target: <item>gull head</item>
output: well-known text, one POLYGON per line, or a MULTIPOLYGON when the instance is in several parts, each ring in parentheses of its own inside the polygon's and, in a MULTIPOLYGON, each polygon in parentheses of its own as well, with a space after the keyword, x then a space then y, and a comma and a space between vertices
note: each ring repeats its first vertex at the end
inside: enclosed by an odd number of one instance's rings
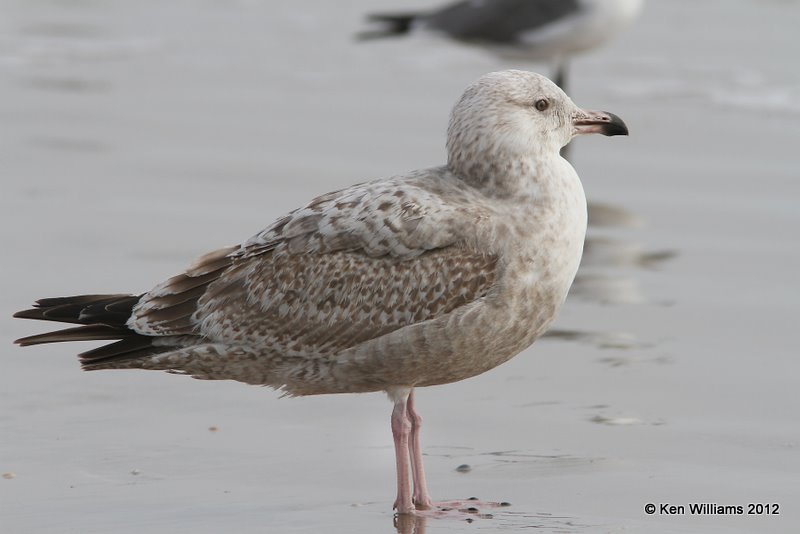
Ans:
POLYGON ((577 135, 596 133, 607 135, 628 135, 627 127, 619 117, 611 113, 581 109, 555 84, 543 75, 527 71, 509 70, 486 74, 468 87, 454 107, 450 119, 447 142, 448 166, 455 172, 468 179, 483 180, 480 174, 496 173, 514 162, 533 160, 536 165, 547 159, 560 157, 558 152, 577 135))

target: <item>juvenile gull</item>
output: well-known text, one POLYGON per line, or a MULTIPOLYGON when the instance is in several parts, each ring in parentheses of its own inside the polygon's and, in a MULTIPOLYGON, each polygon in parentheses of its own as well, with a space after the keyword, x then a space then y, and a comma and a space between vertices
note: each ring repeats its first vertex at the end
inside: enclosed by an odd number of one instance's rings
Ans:
POLYGON ((419 433, 421 420, 414 407, 413 388, 455 382, 484 372, 517 355, 545 331, 565 298, 580 262, 586 226, 586 203, 581 183, 571 164, 559 156, 559 149, 578 134, 627 135, 626 125, 612 113, 580 110, 557 86, 544 77, 524 70, 489 73, 468 87, 454 107, 448 129, 446 165, 361 184, 323 195, 282 217, 243 244, 208 253, 178 275, 139 295, 88 295, 43 299, 15 317, 74 323, 80 326, 16 340, 21 345, 80 340, 119 340, 79 355, 84 369, 155 369, 211 380, 229 379, 276 388, 290 395, 386 391, 394 404, 391 420, 397 463, 397 498, 393 506, 402 514, 433 506, 425 482, 419 433))
POLYGON ((568 57, 601 45, 622 31, 635 17, 641 9, 642 0, 461 0, 438 9, 425 12, 369 15, 368 20, 381 24, 382 28, 360 33, 359 37, 363 39, 401 35, 420 32, 437 34, 462 42, 483 46, 500 55, 517 59, 552 62, 555 67, 555 82, 566 91, 566 73, 568 57))

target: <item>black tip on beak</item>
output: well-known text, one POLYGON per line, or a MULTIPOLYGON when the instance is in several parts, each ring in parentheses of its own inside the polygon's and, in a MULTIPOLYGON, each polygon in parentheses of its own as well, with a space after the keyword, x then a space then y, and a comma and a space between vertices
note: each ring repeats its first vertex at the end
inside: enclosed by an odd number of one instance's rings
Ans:
POLYGON ((604 125, 601 133, 606 136, 625 135, 629 135, 628 127, 620 117, 610 112, 605 112, 611 120, 604 125))
POLYGON ((598 133, 606 136, 627 135, 629 132, 627 126, 621 118, 613 113, 607 112, 587 111, 585 115, 573 121, 578 134, 598 133))

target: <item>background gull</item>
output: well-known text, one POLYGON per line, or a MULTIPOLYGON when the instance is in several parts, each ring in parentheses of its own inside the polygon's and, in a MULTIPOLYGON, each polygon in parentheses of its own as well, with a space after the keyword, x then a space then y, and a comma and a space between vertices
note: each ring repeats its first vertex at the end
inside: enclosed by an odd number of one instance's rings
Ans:
POLYGON ((567 91, 567 63, 570 56, 601 45, 621 32, 635 17, 641 9, 642 0, 462 0, 428 12, 422 12, 369 15, 369 20, 382 24, 380 29, 362 32, 358 36, 364 39, 387 37, 419 32, 435 33, 462 42, 483 46, 500 55, 520 59, 552 62, 555 69, 554 81, 563 89, 567 91))
POLYGON ((20 345, 83 340, 118 340, 79 355, 85 369, 154 369, 210 380, 228 379, 278 388, 290 395, 386 391, 394 403, 392 422, 397 468, 397 509, 401 514, 432 507, 423 469, 419 432, 421 420, 414 408, 413 387, 450 383, 485 372, 521 352, 546 330, 566 296, 580 261, 586 226, 586 201, 576 172, 557 152, 577 134, 626 135, 626 126, 613 114, 580 110, 556 85, 540 75, 521 71, 491 72, 466 89, 452 112, 447 141, 447 165, 357 185, 319 197, 284 216, 240 246, 224 248, 201 257, 185 271, 141 295, 87 295, 39 300, 34 308, 16 313, 17 317, 73 323, 79 326, 17 340, 20 345))

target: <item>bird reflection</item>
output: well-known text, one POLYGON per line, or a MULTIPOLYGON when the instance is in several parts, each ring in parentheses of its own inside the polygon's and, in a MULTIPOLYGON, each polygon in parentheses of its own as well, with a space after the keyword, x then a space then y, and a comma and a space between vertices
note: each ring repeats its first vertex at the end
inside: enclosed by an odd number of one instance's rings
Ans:
POLYGON ((641 289, 639 280, 630 272, 639 269, 657 269, 665 262, 677 255, 677 251, 669 250, 648 251, 639 243, 622 238, 590 235, 586 238, 583 257, 578 273, 569 294, 595 303, 616 305, 621 304, 636 304, 646 302, 647 299, 641 289))
POLYGON ((664 262, 676 256, 678 252, 671 250, 665 250, 649 251, 643 250, 643 246, 639 243, 623 239, 600 236, 589 236, 585 241, 582 266, 587 267, 639 268, 650 269, 656 269, 664 262))
POLYGON ((426 517, 414 514, 395 514, 393 521, 397 534, 425 534, 426 530, 426 517))
POLYGON ((596 202, 589 202, 588 209, 588 225, 591 227, 636 227, 641 226, 643 222, 640 217, 622 207, 596 202))
MULTIPOLYGON (((542 336, 544 338, 586 343, 602 349, 608 349, 625 350, 644 347, 647 345, 640 342, 632 334, 621 332, 598 332, 562 329, 551 329, 542 336)), ((611 365, 616 362, 606 361, 611 365)))
MULTIPOLYGON (((445 506, 432 510, 424 511, 420 511, 413 514, 395 514, 393 520, 393 524, 398 534, 425 534, 428 519, 435 520, 439 519, 471 523, 475 521, 495 518, 494 514, 488 513, 481 513, 476 507, 464 508, 449 508, 445 506)), ((480 503, 493 508, 510 505, 508 503, 480 503)), ((458 505, 465 504, 459 500, 458 505)), ((440 503, 444 505, 449 503, 440 503)))
MULTIPOLYGON (((585 241, 583 257, 578 273, 570 290, 570 295, 592 303, 604 305, 625 305, 645 303, 649 301, 636 275, 636 271, 660 269, 666 261, 678 256, 675 250, 647 250, 642 244, 620 235, 619 229, 640 227, 644 222, 641 218, 621 207, 598 203, 589 206, 589 222, 590 232, 585 241), (609 236, 608 232, 614 232, 614 237, 609 236), (603 231, 603 235, 596 234, 603 231)), ((546 333, 544 337, 568 341, 587 343, 598 348, 632 349, 647 346, 628 333, 585 331, 566 329, 556 329, 546 333)))
MULTIPOLYGON (((397 534, 425 534, 429 521, 446 520, 453 521, 457 520, 461 525, 465 523, 477 523, 471 527, 491 532, 502 531, 534 531, 584 533, 598 532, 602 529, 600 525, 588 523, 580 518, 545 512, 506 511, 485 517, 475 514, 471 517, 441 517, 433 515, 413 514, 396 514, 393 519, 393 526, 397 534), (489 522, 481 523, 486 518, 489 522)), ((447 531, 458 529, 458 524, 451 523, 451 528, 447 531)))

